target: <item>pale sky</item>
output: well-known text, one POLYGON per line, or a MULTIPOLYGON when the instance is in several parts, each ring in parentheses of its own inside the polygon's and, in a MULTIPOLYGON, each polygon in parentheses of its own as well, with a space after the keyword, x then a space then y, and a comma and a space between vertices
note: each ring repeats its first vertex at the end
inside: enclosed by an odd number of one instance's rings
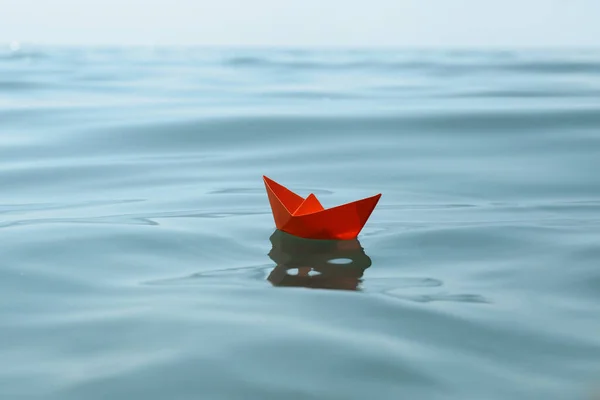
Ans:
POLYGON ((554 46, 600 47, 600 0, 275 0, 4 0, 0 0, 0 44, 12 41, 57 44, 238 45, 284 46, 383 46, 504 47, 527 46, 543 47, 554 46))

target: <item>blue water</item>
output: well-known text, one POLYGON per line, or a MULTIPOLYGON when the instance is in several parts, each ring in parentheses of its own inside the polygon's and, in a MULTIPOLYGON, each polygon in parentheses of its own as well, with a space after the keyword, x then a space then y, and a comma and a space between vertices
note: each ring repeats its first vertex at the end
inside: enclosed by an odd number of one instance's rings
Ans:
POLYGON ((523 50, 519 51, 209 49, 183 48, 67 48, 26 46, 0 53, 0 399, 88 400, 97 399, 478 399, 591 399, 600 388, 600 51, 523 50), (263 173, 303 195, 314 192, 327 207, 383 192, 381 201, 356 243, 307 242, 276 232, 262 181, 263 173))

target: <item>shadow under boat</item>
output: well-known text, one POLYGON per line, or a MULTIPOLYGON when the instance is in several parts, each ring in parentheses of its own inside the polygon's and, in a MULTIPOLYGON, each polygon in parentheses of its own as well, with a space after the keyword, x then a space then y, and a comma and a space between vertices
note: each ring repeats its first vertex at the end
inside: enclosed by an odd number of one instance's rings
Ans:
POLYGON ((365 253, 358 239, 348 240, 325 240, 305 239, 288 234, 282 231, 276 230, 270 237, 272 248, 268 256, 277 264, 270 274, 267 279, 275 286, 299 287, 346 290, 358 290, 365 270, 371 266, 371 260, 365 253))

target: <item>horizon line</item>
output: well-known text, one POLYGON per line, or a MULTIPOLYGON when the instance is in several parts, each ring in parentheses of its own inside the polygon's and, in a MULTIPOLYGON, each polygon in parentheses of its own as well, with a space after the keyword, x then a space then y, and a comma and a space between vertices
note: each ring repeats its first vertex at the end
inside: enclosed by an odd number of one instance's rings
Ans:
POLYGON ((578 45, 564 44, 560 45, 552 44, 492 44, 488 45, 458 44, 398 44, 394 45, 380 44, 371 44, 367 45, 359 44, 263 44, 256 43, 244 44, 176 43, 152 43, 142 42, 136 43, 92 42, 88 43, 80 42, 54 42, 10 40, 12 41, 0 41, 0 48, 4 47, 18 51, 25 47, 61 47, 132 48, 198 48, 245 49, 249 48, 258 49, 326 49, 371 50, 428 50, 432 49, 441 50, 504 50, 508 51, 517 50, 600 50, 600 45, 578 45))

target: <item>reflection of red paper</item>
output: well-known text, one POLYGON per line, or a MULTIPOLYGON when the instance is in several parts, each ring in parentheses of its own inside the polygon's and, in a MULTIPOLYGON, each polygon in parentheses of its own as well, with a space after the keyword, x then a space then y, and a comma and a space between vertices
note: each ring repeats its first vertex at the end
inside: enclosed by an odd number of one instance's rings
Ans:
POLYGON ((263 176, 269 200, 277 229, 296 236, 313 239, 327 239, 336 240, 353 239, 357 237, 380 199, 381 194, 328 209, 324 209, 316 197, 312 193, 305 199, 267 177, 263 176))
POLYGON ((372 261, 365 253, 358 239, 346 240, 315 240, 297 237, 277 229, 270 237, 272 247, 268 255, 276 265, 267 278, 274 286, 301 287, 311 288, 351 290, 359 290, 365 270, 371 266, 372 261))

